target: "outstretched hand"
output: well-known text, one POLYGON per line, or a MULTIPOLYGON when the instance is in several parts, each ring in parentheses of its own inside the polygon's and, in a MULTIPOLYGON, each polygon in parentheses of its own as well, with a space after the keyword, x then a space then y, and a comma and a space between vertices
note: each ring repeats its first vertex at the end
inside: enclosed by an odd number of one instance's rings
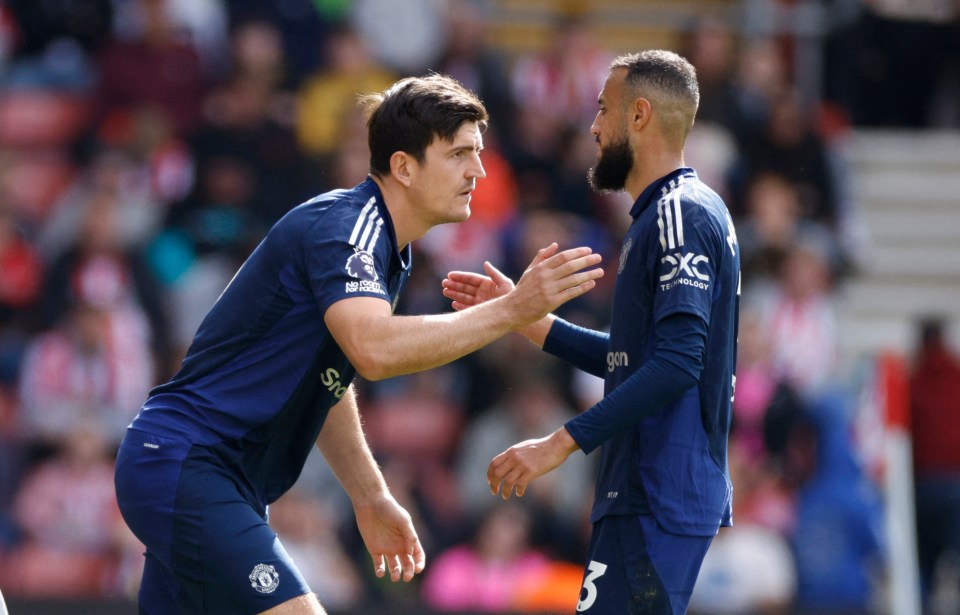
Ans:
POLYGON ((425 555, 408 512, 399 505, 393 497, 388 494, 376 499, 372 502, 355 506, 357 526, 373 561, 376 577, 384 577, 388 572, 393 583, 402 580, 408 582, 425 568, 425 555))
POLYGON ((458 311, 504 295, 511 291, 515 286, 512 280, 501 272, 488 261, 485 261, 483 266, 487 276, 471 272, 454 271, 447 274, 447 278, 441 282, 444 296, 450 299, 452 307, 458 311))
POLYGON ((601 262, 601 256, 587 247, 575 248, 559 252, 557 244, 553 244, 539 251, 516 284, 489 262, 483 263, 486 275, 458 271, 450 272, 442 283, 444 296, 451 299, 454 309, 459 310, 511 294, 511 303, 517 314, 522 326, 532 323, 566 302, 587 292, 596 286, 596 280, 603 276, 603 269, 593 268, 601 262))

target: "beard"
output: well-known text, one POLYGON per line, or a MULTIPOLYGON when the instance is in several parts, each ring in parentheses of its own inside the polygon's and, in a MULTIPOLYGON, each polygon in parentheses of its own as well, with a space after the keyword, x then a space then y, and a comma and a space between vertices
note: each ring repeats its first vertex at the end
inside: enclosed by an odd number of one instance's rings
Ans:
POLYGON ((588 180, 591 187, 594 191, 601 193, 612 191, 618 191, 624 188, 627 177, 633 166, 633 153, 626 137, 612 142, 608 147, 602 148, 596 165, 588 171, 588 180))

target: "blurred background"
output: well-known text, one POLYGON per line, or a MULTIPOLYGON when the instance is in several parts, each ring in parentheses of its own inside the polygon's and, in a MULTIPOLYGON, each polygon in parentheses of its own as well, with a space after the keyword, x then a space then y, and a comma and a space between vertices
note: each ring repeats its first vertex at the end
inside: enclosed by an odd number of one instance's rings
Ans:
MULTIPOLYGON (((174 373, 198 323, 247 254, 280 215, 316 193, 361 182, 368 166, 365 128, 355 103, 357 93, 380 90, 402 76, 438 71, 453 75, 481 96, 492 115, 482 159, 489 176, 479 184, 468 223, 436 228, 414 245, 416 268, 398 312, 448 311, 439 283, 450 269, 480 270, 484 258, 516 277, 540 246, 589 244, 613 264, 628 220, 629 196, 591 194, 585 178, 596 152, 589 130, 609 62, 616 54, 663 46, 686 55, 698 70, 703 101, 685 158, 726 200, 737 224, 744 274, 735 418, 730 449, 737 526, 720 532, 705 561, 690 610, 707 614, 959 614, 960 605, 960 8, 954 0, 5 0, 0 1, 0 587, 12 613, 134 613, 143 549, 124 527, 113 499, 112 462, 119 439, 151 387, 174 373)), ((414 376, 358 385, 367 434, 394 494, 412 512, 429 557, 426 572, 411 584, 395 585, 375 579, 345 495, 319 457, 311 458, 297 486, 271 508, 271 523, 330 613, 572 613, 579 590, 593 488, 594 458, 578 455, 508 506, 486 493, 485 468, 490 458, 520 439, 544 435, 600 398, 603 386, 511 336, 449 366, 414 376)), ((563 317, 597 329, 607 326, 614 275, 562 311, 563 317)))

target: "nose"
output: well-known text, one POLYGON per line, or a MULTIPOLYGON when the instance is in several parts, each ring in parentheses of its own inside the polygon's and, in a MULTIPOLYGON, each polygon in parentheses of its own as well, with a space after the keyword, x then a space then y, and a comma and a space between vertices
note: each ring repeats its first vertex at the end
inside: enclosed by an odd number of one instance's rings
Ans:
POLYGON ((599 112, 590 127, 590 131, 594 136, 599 137, 600 130, 599 121, 599 112))
POLYGON ((482 179, 486 177, 486 173, 481 160, 479 154, 475 154, 474 157, 473 164, 468 167, 466 177, 469 179, 482 179))

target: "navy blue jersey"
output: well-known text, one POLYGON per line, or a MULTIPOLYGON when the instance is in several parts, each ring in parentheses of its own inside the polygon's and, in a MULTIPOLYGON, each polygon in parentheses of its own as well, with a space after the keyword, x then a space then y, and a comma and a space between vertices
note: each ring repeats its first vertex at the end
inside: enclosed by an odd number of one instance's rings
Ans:
POLYGON ((634 220, 623 241, 614 297, 611 328, 606 347, 561 321, 554 324, 568 349, 577 343, 590 348, 591 359, 578 358, 580 365, 605 376, 605 400, 569 422, 566 427, 585 453, 601 445, 593 521, 608 515, 651 513, 666 531, 691 535, 710 535, 731 522, 732 490, 727 467, 727 445, 734 383, 739 296, 739 250, 732 221, 722 199, 698 179, 693 169, 682 168, 653 183, 639 196, 630 213, 634 220), (662 390, 674 376, 686 378, 690 378, 668 395, 662 390), (670 354, 675 346, 684 351, 670 354))
POLYGON ((181 367, 171 381, 154 389, 130 428, 213 448, 224 466, 235 474, 251 500, 265 505, 275 500, 295 482, 330 409, 345 393, 356 372, 325 326, 324 313, 334 303, 345 298, 364 296, 380 298, 394 305, 410 271, 410 246, 401 253, 397 245, 393 225, 377 184, 371 178, 352 189, 331 191, 294 208, 274 226, 236 274, 200 326, 181 367))

